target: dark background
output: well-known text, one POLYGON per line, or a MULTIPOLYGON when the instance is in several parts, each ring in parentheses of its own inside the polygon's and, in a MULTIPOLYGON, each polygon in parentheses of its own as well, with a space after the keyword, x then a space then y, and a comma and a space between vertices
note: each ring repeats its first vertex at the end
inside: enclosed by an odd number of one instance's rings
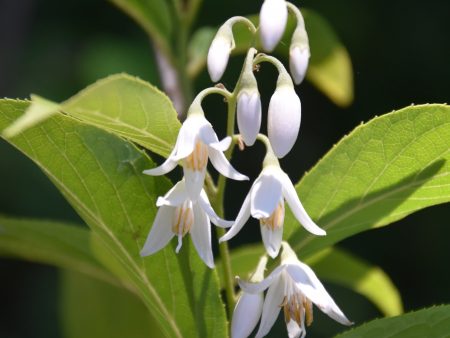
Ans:
MULTIPOLYGON (((411 104, 448 102, 450 97, 448 81, 450 77, 450 2, 441 0, 413 1, 361 0, 322 1, 304 0, 301 5, 317 10, 330 22, 348 50, 353 61, 355 88, 355 102, 347 109, 338 108, 307 82, 298 87, 303 109, 301 136, 293 151, 282 161, 282 165, 296 182, 330 147, 362 121, 411 104)), ((159 85, 153 55, 147 36, 134 22, 108 2, 97 0, 38 1, 28 0, 0 0, 0 97, 25 98, 34 93, 56 101, 62 101, 97 79, 109 74, 125 71, 159 85)), ((449 222, 450 210, 446 204, 424 210, 388 227, 360 234, 339 244, 385 270, 400 290, 407 310, 450 302, 449 250, 447 245, 450 234, 449 222)), ((58 323, 58 273, 56 269, 15 260, 1 259, 0 267, 0 337, 14 338, 43 337, 61 337, 61 329, 58 323)), ((82 222, 36 166, 4 142, 0 141, 0 214, 82 222)), ((230 16, 251 14, 259 11, 260 1, 206 0, 200 14, 198 25, 217 26, 230 16)), ((365 299, 333 285, 326 286, 350 318, 359 323, 381 315, 365 299)), ((327 336, 331 330, 342 330, 330 320, 319 319, 308 333, 310 337, 327 336)), ((235 164, 243 172, 255 177, 261 168, 253 166, 256 160, 248 161, 248 153, 236 155, 235 164)), ((266 105, 274 86, 273 75, 269 69, 265 75, 258 75, 266 105)), ((234 58, 223 81, 231 87, 243 59, 234 58)), ((227 193, 241 202, 250 185, 232 183, 227 193)), ((254 235, 254 227, 246 226, 242 238, 247 241, 260 241, 254 235)), ((196 83, 197 91, 211 84, 205 73, 196 83)), ((236 215, 239 205, 229 204, 227 214, 230 219, 236 215)))

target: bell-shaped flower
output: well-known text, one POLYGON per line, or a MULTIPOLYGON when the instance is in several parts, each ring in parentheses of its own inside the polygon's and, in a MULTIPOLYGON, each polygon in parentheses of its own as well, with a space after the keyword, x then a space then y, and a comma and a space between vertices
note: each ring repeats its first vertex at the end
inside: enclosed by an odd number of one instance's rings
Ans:
MULTIPOLYGON (((243 291, 240 295, 234 310, 231 323, 231 338, 244 338, 249 336, 256 326, 260 319, 262 311, 264 299, 263 292, 256 293, 254 294, 243 291)), ((264 278, 264 273, 267 262, 267 256, 263 256, 260 260, 256 269, 250 279, 251 282, 256 283, 262 281, 264 278)))
POLYGON ((267 52, 271 52, 276 46, 280 40, 284 32, 287 23, 288 13, 287 6, 285 0, 265 0, 261 8, 260 15, 260 31, 262 46, 267 52))
POLYGON ((237 120, 239 131, 244 141, 247 146, 252 146, 255 142, 257 136, 259 132, 261 124, 261 104, 260 95, 257 89, 252 90, 243 90, 239 92, 237 100, 237 120))
POLYGON ((306 30, 303 23, 303 18, 298 25, 294 32, 291 43, 289 52, 289 56, 290 72, 294 80, 294 83, 298 85, 302 82, 306 74, 309 62, 310 54, 309 42, 306 30))
POLYGON ((178 253, 182 245, 182 238, 189 232, 195 247, 199 255, 208 267, 213 268, 214 264, 211 241, 211 222, 220 227, 227 227, 231 226, 232 222, 221 219, 214 211, 211 206, 205 191, 201 190, 198 200, 193 200, 188 196, 184 179, 176 184, 164 197, 159 197, 157 201, 158 211, 143 248, 140 252, 141 256, 147 256, 155 253, 167 245, 167 244, 174 236, 178 236, 178 245, 175 251, 178 253))
POLYGON ((352 325, 334 301, 310 267, 299 261, 295 254, 287 243, 283 243, 283 251, 281 265, 274 270, 267 278, 258 283, 250 283, 239 280, 239 284, 244 293, 248 293, 259 294, 268 288, 263 307, 261 321, 256 337, 260 338, 267 335, 278 317, 279 311, 283 308, 285 320, 287 327, 289 338, 305 337, 306 333, 305 323, 307 327, 312 323, 313 317, 312 302, 323 312, 336 321, 344 325, 352 325))
POLYGON ((144 173, 150 175, 163 175, 174 169, 179 161, 183 161, 183 169, 186 182, 186 188, 189 196, 193 201, 197 198, 203 186, 208 160, 209 157, 214 167, 223 175, 229 178, 237 180, 248 180, 248 177, 237 172, 231 165, 223 153, 229 147, 231 140, 230 136, 219 142, 218 138, 211 125, 206 119, 203 114, 197 113, 189 115, 181 127, 174 149, 164 163, 160 166, 156 168, 145 170, 144 173))
POLYGON ((268 136, 275 154, 278 158, 282 158, 291 150, 297 139, 300 127, 301 117, 301 102, 295 91, 291 80, 286 80, 286 77, 283 82, 279 82, 275 91, 270 100, 268 111, 268 136))
POLYGON ((218 82, 221 78, 227 66, 227 65, 231 51, 234 48, 235 44, 232 31, 232 22, 226 22, 218 31, 212 42, 208 52, 207 61, 207 66, 210 77, 213 82, 218 82))
POLYGON ((258 178, 255 181, 245 199, 233 225, 225 235, 220 238, 220 242, 229 240, 237 234, 245 224, 250 216, 259 219, 262 238, 268 255, 274 258, 278 255, 282 240, 285 210, 284 209, 284 201, 286 201, 294 215, 304 228, 313 234, 322 236, 327 234, 325 231, 317 226, 307 214, 299 199, 296 191, 288 175, 277 165, 269 165, 264 167, 258 178))

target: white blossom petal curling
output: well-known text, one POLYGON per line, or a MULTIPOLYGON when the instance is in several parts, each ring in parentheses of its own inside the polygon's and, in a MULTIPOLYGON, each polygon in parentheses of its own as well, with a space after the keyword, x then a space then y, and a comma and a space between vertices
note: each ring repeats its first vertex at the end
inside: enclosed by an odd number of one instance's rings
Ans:
POLYGON ((263 47, 267 52, 271 52, 276 46, 280 40, 284 32, 286 26, 288 15, 287 6, 285 0, 265 0, 261 8, 260 15, 260 30, 261 40, 263 47))
POLYGON ((212 42, 210 47, 208 51, 207 62, 207 66, 210 77, 213 82, 218 82, 221 78, 226 69, 231 51, 233 49, 235 44, 234 41, 231 24, 225 23, 218 31, 212 42))
POLYGON ((261 124, 261 102, 260 95, 257 89, 252 91, 246 90, 240 91, 238 95, 237 102, 237 122, 239 130, 244 142, 247 146, 252 146, 255 142, 257 136, 259 132, 261 124))
POLYGON ((268 136, 275 155, 279 158, 283 157, 291 150, 297 139, 299 131, 301 119, 301 102, 295 91, 293 86, 288 84, 280 84, 276 89, 270 100, 268 112, 268 136))

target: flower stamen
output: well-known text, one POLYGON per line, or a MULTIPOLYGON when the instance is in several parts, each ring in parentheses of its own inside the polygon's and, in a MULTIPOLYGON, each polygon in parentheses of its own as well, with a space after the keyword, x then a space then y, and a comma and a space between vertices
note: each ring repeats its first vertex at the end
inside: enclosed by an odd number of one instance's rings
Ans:
POLYGON ((282 227, 284 223, 285 210, 284 206, 284 202, 282 199, 269 217, 260 219, 260 224, 264 226, 266 226, 271 230, 273 231, 278 229, 282 227))
POLYGON ((199 141, 197 141, 194 148, 193 152, 185 159, 185 163, 186 167, 194 171, 201 171, 206 167, 208 160, 208 147, 203 142, 199 141))
POLYGON ((181 206, 177 207, 175 214, 174 221, 172 225, 172 230, 174 234, 183 236, 190 231, 191 228, 194 221, 194 217, 191 202, 185 201, 181 206))

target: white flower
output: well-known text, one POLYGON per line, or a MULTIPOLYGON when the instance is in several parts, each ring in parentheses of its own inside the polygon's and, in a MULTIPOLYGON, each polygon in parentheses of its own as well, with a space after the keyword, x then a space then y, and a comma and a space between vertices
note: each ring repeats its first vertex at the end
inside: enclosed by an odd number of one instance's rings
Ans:
POLYGON ((303 48, 296 46, 291 45, 290 52, 290 60, 289 58, 290 66, 290 71, 296 85, 301 83, 305 77, 309 62, 310 54, 309 48, 303 48))
POLYGON ((240 91, 238 96, 237 103, 237 120, 239 131, 246 145, 249 146, 253 145, 259 132, 261 123, 261 102, 259 93, 257 89, 252 90, 244 90, 240 91))
POLYGON ((195 247, 199 255, 208 267, 213 268, 214 264, 213 254, 212 254, 210 221, 216 225, 222 227, 229 227, 233 223, 219 218, 212 208, 205 192, 201 190, 198 200, 191 200, 186 191, 185 181, 181 180, 163 197, 159 197, 157 201, 158 211, 143 248, 140 252, 141 256, 147 256, 155 253, 167 245, 167 244, 174 236, 178 236, 178 245, 175 251, 178 253, 182 245, 182 237, 189 232, 195 247))
POLYGON ((301 203, 294 187, 288 175, 277 165, 269 165, 264 168, 259 176, 255 181, 245 199, 237 217, 233 225, 230 229, 224 236, 220 238, 220 242, 228 240, 232 238, 237 234, 247 221, 250 215, 260 220, 260 225, 262 237, 267 253, 273 258, 277 256, 279 251, 282 239, 284 218, 284 199, 288 203, 294 215, 304 228, 313 234, 323 236, 327 233, 317 226, 311 219, 306 212, 301 203))
POLYGON ((207 162, 209 157, 214 167, 223 175, 229 178, 237 180, 248 180, 247 176, 241 174, 234 169, 226 158, 223 153, 229 146, 231 141, 230 136, 219 142, 218 138, 211 125, 202 114, 195 113, 189 115, 183 124, 179 132, 176 144, 172 152, 163 164, 156 168, 145 170, 144 173, 150 175, 162 175, 172 170, 176 167, 178 161, 183 160, 183 168, 186 181, 186 187, 188 194, 192 200, 196 199, 201 191, 206 173, 207 162))
MULTIPOLYGON (((263 292, 254 294, 250 293, 242 292, 235 307, 231 323, 231 338, 244 338, 249 336, 256 326, 261 316, 264 299, 263 292)), ((256 269, 250 280, 252 282, 261 282, 264 278, 264 272, 267 262, 267 256, 263 256, 260 260, 256 269)))
POLYGON ((212 42, 208 52, 207 61, 207 65, 209 74, 213 82, 218 82, 222 76, 226 68, 229 58, 231 51, 234 47, 235 43, 233 37, 231 25, 226 23, 220 28, 212 42))
POLYGON ((281 265, 277 268, 264 280, 256 284, 239 281, 239 284, 243 292, 249 293, 258 294, 268 289, 263 307, 261 321, 256 337, 260 338, 267 335, 277 318, 282 306, 287 327, 289 338, 306 337, 305 323, 308 327, 313 319, 312 302, 323 312, 333 319, 344 325, 352 325, 325 289, 322 284, 309 266, 299 261, 294 253, 287 243, 283 243, 283 254, 281 265))
POLYGON ((273 50, 280 40, 284 32, 286 26, 288 14, 286 3, 284 0, 265 0, 261 8, 260 15, 260 27, 261 41, 264 49, 269 52, 273 50))
POLYGON ((296 141, 299 132, 301 117, 301 105, 300 100, 295 91, 293 85, 284 84, 278 85, 270 101, 268 111, 268 136, 275 154, 280 158, 284 157, 292 148, 296 141))

